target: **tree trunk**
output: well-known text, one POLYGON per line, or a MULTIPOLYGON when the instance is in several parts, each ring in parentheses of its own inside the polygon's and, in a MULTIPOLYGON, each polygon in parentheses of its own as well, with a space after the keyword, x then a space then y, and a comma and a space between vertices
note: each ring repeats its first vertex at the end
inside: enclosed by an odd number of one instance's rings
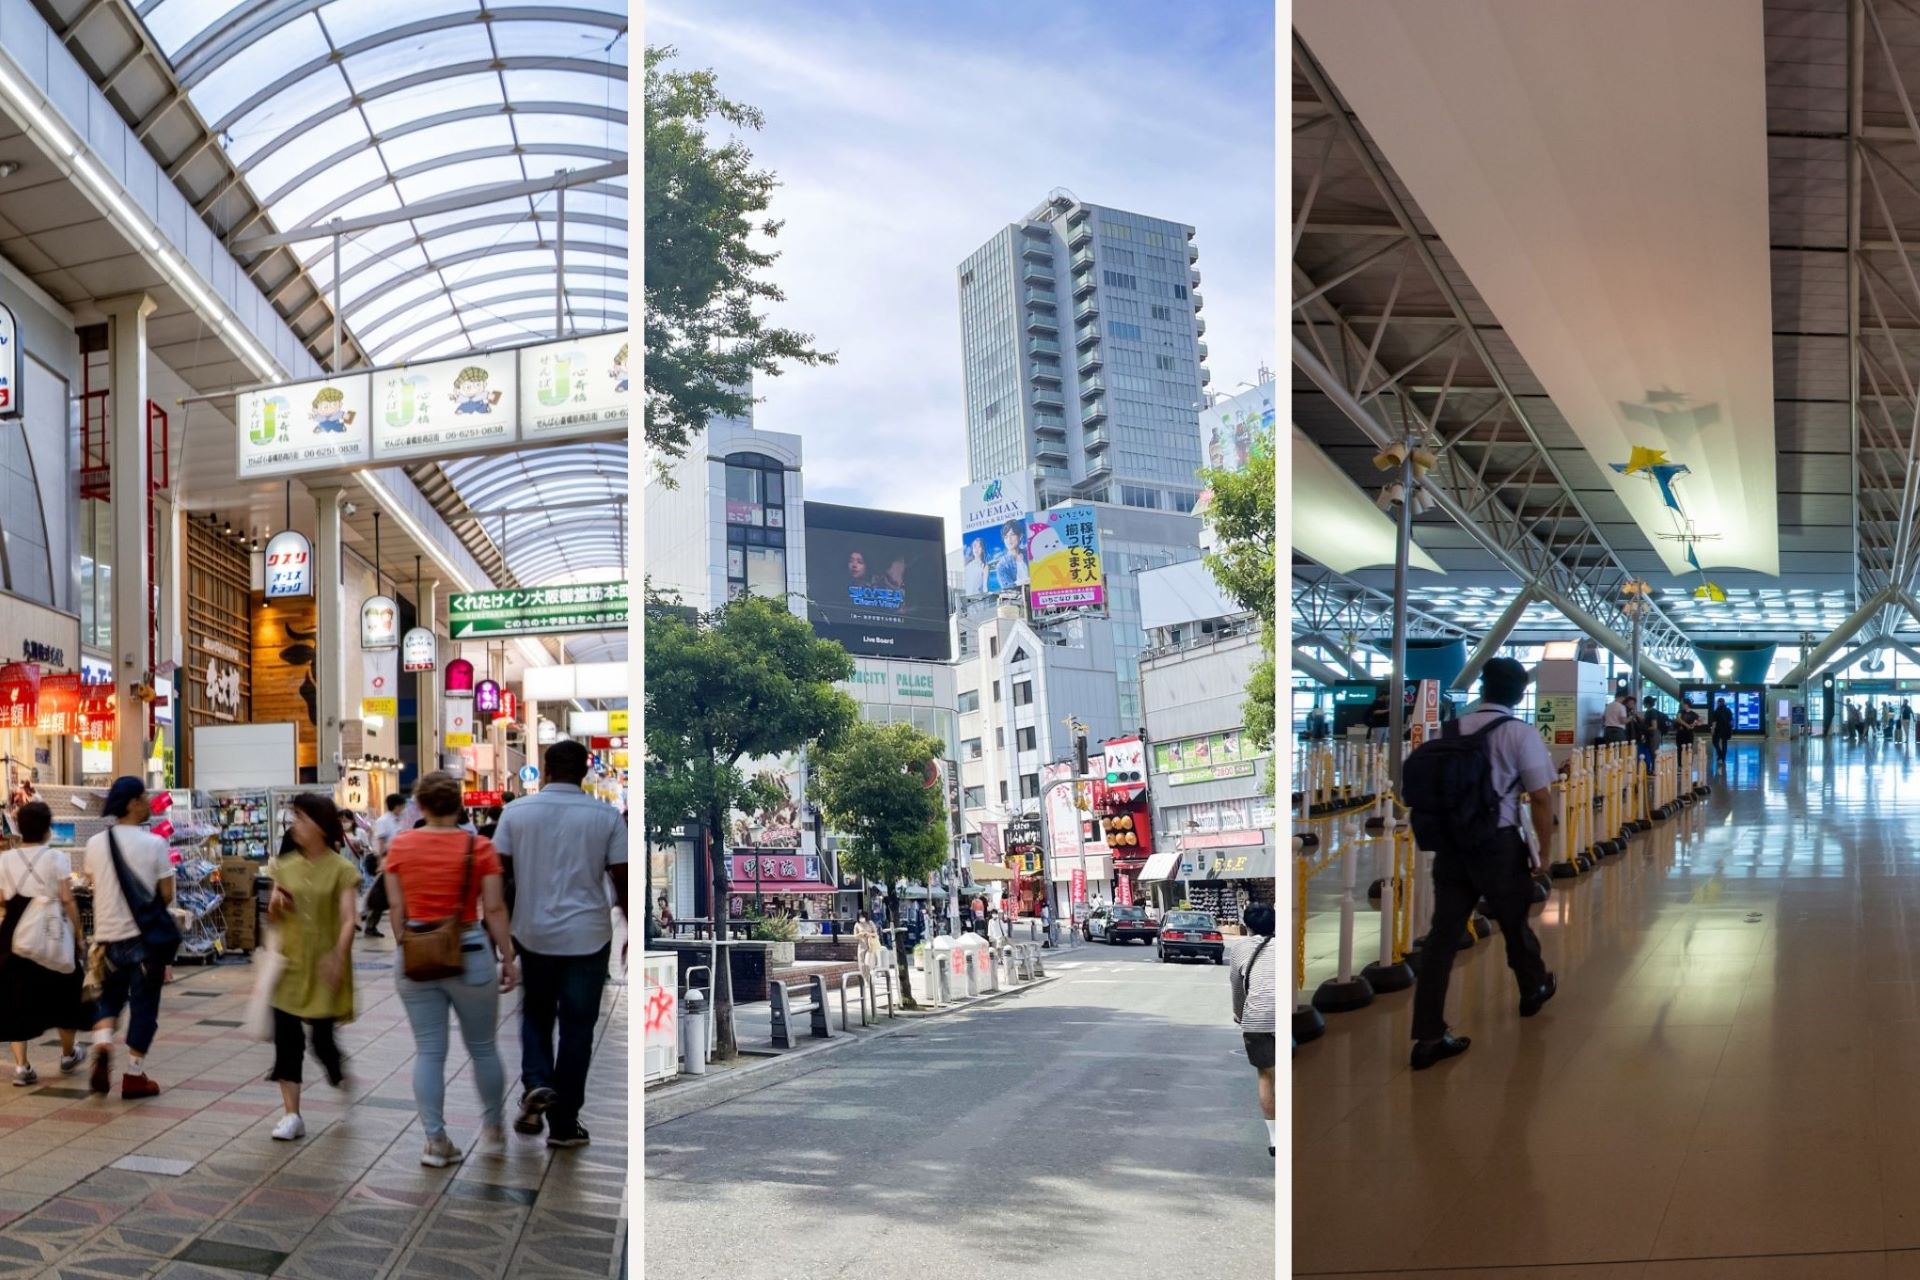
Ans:
MULTIPOLYGON (((728 867, 722 814, 709 812, 707 830, 714 938, 723 944, 728 938, 728 867)), ((733 998, 729 949, 721 945, 717 950, 716 970, 712 975, 715 1059, 724 1061, 736 1057, 738 1052, 732 1016, 733 998)))
POLYGON ((900 915, 897 884, 888 883, 886 899, 888 910, 889 922, 892 927, 901 1007, 908 1009, 919 1009, 911 991, 910 960, 905 932, 900 915))

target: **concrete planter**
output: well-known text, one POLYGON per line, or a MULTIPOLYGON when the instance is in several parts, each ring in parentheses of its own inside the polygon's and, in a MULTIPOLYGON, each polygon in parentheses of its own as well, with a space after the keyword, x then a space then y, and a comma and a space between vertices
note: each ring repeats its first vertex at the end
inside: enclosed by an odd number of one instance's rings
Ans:
POLYGON ((769 968, 774 968, 793 965, 795 958, 796 943, 791 941, 784 942, 774 941, 766 944, 768 950, 767 961, 769 968))

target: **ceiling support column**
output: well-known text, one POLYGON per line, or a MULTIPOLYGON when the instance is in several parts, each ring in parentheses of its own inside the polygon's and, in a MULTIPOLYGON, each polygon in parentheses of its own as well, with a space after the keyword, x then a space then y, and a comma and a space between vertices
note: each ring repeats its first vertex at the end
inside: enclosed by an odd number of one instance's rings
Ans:
POLYGON ((110 350, 109 396, 113 577, 112 585, 114 676, 117 698, 113 758, 115 775, 146 778, 148 704, 132 695, 134 685, 153 679, 148 628, 152 586, 149 575, 149 526, 150 456, 147 420, 147 321, 157 304, 143 292, 101 302, 109 318, 110 350))
POLYGON ((1534 601, 1534 587, 1530 585, 1521 589, 1473 651, 1451 685, 1453 690, 1468 690, 1488 660, 1494 656, 1520 622, 1526 610, 1534 601))
POLYGON ((1819 669, 1835 651, 1851 639, 1885 606, 1896 601, 1900 594, 1894 587, 1886 587, 1863 601, 1860 607, 1822 641, 1779 681, 1779 686, 1800 686, 1811 673, 1819 669))
POLYGON ((1312 658, 1296 646, 1291 653, 1291 668, 1307 675, 1325 685, 1344 683, 1345 679, 1338 671, 1312 658))

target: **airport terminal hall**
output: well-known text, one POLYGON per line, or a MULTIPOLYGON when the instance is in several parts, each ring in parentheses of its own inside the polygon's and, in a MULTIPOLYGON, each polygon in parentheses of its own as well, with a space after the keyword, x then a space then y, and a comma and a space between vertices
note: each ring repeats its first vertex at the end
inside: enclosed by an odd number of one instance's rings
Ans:
POLYGON ((1291 726, 1292 1260, 1295 1275, 1588 1279, 1920 1277, 1920 3, 1903 0, 1613 0, 1603 4, 1299 0, 1291 15, 1291 726))

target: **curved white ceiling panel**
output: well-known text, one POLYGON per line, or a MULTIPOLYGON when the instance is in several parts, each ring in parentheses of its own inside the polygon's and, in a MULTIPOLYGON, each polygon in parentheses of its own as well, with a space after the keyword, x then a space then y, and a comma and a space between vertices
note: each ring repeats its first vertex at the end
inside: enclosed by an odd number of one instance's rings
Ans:
MULTIPOLYGON (((1297 427, 1293 428, 1291 549, 1341 573, 1394 565, 1398 536, 1396 517, 1386 513, 1297 427)), ((1416 542, 1410 546, 1410 567, 1444 574, 1445 570, 1416 542)), ((1391 474, 1382 476, 1383 484, 1396 477, 1391 474)))
POLYGON ((1639 445, 1688 468, 1674 492, 1697 533, 1699 564, 1778 574, 1762 7, 1748 0, 1603 0, 1297 0, 1294 25, 1673 573, 1690 572, 1680 526, 1650 474, 1616 474, 1639 445))

